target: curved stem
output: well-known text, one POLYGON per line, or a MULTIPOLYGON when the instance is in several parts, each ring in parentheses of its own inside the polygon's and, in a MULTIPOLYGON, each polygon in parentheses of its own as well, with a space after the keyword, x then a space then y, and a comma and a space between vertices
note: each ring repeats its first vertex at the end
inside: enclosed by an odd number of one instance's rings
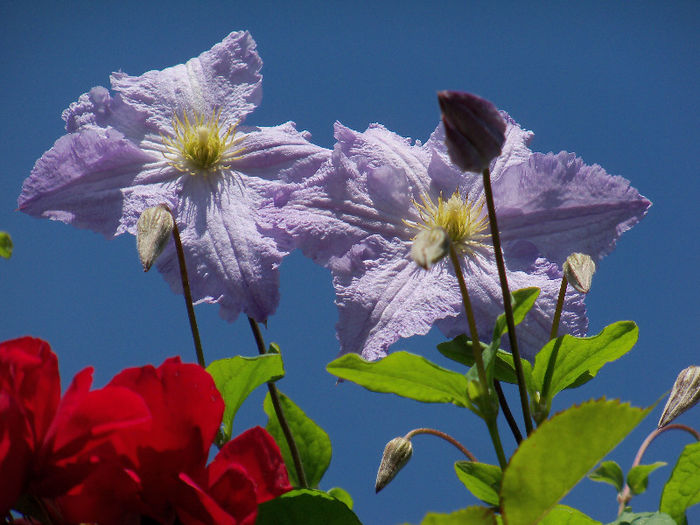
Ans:
MULTIPOLYGON (((670 424, 661 428, 657 428, 648 435, 642 443, 635 457, 631 468, 638 466, 640 464, 644 454, 652 442, 660 435, 666 431, 675 429, 685 431, 691 434, 698 441, 700 441, 700 433, 693 428, 682 424, 670 424)), ((623 491, 618 496, 619 507, 618 508, 618 516, 621 515, 628 502, 631 500, 632 496, 630 487, 626 484, 623 491)))
POLYGON ((483 184, 489 217, 489 221, 495 256, 502 292, 510 345, 513 356, 526 431, 528 435, 532 432, 533 428, 523 370, 519 351, 517 343, 511 298, 508 285, 497 222, 489 169, 487 168, 482 173, 483 184))
POLYGON ((166 205, 165 207, 171 215, 173 219, 173 234, 179 266, 184 297, 193 338, 198 362, 201 367, 206 368, 197 322, 194 311, 192 297, 190 289, 184 253, 175 216, 166 205))
MULTIPOLYGON (((291 432, 280 403, 278 390, 273 382, 268 382, 267 384, 274 410, 288 446, 291 454, 298 480, 302 488, 308 488, 308 483, 306 478, 298 448, 291 432)), ((259 326, 255 320, 248 316, 248 321, 254 336, 259 353, 263 355, 267 353, 264 341, 259 326)))
POLYGON ((455 446, 457 448, 472 462, 477 462, 477 461, 473 454, 457 440, 446 433, 435 429, 427 428, 420 428, 409 431, 403 438, 410 440, 414 435, 421 434, 430 434, 439 437, 455 446))
POLYGON ((565 296, 566 291, 568 283, 566 276, 562 276, 562 280, 557 302, 553 319, 552 328, 550 334, 550 340, 556 338, 558 334, 559 327, 561 314, 562 313, 565 296))
POLYGON ((499 403, 502 409, 507 422, 518 445, 522 442, 523 437, 510 409, 499 381, 494 378, 493 384, 499 400, 499 403))

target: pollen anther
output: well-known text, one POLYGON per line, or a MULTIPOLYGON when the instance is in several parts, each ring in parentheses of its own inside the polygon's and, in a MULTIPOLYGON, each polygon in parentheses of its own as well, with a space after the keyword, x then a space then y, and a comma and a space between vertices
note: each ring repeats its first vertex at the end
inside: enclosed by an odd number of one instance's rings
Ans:
POLYGON ((182 119, 176 115, 172 119, 173 136, 162 136, 162 142, 165 147, 163 154, 169 164, 179 171, 193 175, 211 174, 230 168, 231 162, 239 158, 244 148, 235 149, 243 137, 235 137, 236 125, 229 126, 224 132, 221 128, 219 121, 221 110, 213 110, 210 118, 195 112, 191 120, 185 112, 182 119))

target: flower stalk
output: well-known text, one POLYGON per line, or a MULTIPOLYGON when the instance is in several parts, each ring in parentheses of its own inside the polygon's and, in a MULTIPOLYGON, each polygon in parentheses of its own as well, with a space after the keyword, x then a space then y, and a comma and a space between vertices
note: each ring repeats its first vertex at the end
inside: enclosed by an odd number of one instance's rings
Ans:
POLYGON ((562 310, 563 310, 564 301, 568 283, 566 276, 567 275, 563 275, 560 289, 555 310, 552 324, 552 328, 550 334, 550 340, 554 339, 558 336, 558 332, 562 310))
MULTIPOLYGON (((475 363, 479 379, 480 391, 480 398, 488 400, 490 397, 490 386, 487 380, 477 328, 468 292, 458 256, 453 246, 449 246, 449 255, 455 270, 465 311, 467 317, 472 344, 475 363)), ((486 421, 492 441, 502 468, 506 467, 506 461, 496 422, 497 412, 489 411, 482 411, 482 415, 486 421)))
POLYGON ((490 170, 487 168, 482 171, 484 189, 495 256, 502 292, 510 345, 514 360, 520 398, 527 435, 532 432, 533 428, 523 370, 517 342, 513 312, 501 245, 490 178, 490 170))
POLYGON ((194 311, 192 296, 190 288, 184 253, 175 216, 170 209, 170 208, 164 205, 165 209, 173 216, 173 229, 172 233, 175 244, 179 266, 184 297, 193 338, 198 362, 201 367, 206 368, 206 364, 203 353, 198 327, 194 311))
MULTIPOLYGON (((281 406, 278 391, 274 382, 268 382, 267 384, 274 410, 290 450, 295 469, 301 488, 308 488, 308 484, 303 467, 299 451, 281 406)), ((263 337, 257 322, 248 315, 248 320, 260 355, 267 354, 263 337)))
MULTIPOLYGON (((670 424, 661 428, 657 428, 648 435, 639 448, 632 465, 631 468, 638 466, 641 462, 644 454, 649 446, 659 435, 668 430, 676 429, 690 433, 698 441, 700 441, 700 433, 693 428, 682 424, 670 424)), ((633 496, 630 486, 626 484, 623 490, 617 497, 619 505, 618 510, 618 516, 620 516, 633 496)))

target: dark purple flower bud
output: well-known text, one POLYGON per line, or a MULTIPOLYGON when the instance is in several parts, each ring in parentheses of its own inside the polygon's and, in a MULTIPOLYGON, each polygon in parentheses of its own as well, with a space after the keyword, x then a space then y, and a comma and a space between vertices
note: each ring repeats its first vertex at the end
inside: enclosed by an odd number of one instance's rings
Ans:
POLYGON ((505 134, 506 124, 496 107, 488 101, 470 93, 453 91, 442 91, 437 94, 442 114, 442 120, 445 130, 445 139, 449 156, 454 163, 463 170, 480 172, 487 168, 492 160, 499 155, 505 140, 505 134))

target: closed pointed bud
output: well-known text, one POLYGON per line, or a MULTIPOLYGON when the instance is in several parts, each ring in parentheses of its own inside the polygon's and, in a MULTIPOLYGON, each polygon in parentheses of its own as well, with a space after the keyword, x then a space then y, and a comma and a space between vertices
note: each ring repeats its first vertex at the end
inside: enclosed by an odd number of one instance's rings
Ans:
POLYGON ((396 475, 399 471, 410 459, 412 455, 412 442, 404 437, 396 437, 387 443, 385 448, 377 475, 375 486, 375 490, 377 493, 385 487, 396 475))
POLYGON ((442 120, 445 131, 445 140, 450 160, 463 170, 480 172, 489 167, 491 161, 499 155, 505 140, 506 123, 498 110, 491 102, 470 93, 454 91, 439 91, 438 99, 442 114, 442 120))
POLYGON ((445 257, 449 251, 450 240, 447 232, 442 227, 438 227, 427 230, 423 230, 417 234, 413 241, 411 248, 411 257, 419 266, 426 270, 430 269, 435 263, 445 257))
POLYGON ((595 264, 591 257, 582 253, 572 253, 566 260, 563 265, 563 272, 569 284, 575 289, 581 293, 586 294, 590 289, 592 282, 592 278, 596 270, 595 264))
POLYGON ((163 205, 149 208, 143 211, 137 223, 137 233, 136 238, 139 257, 145 272, 148 271, 157 258, 163 251, 171 235, 174 228, 174 222, 171 212, 163 205))
POLYGON ((658 429, 666 426, 683 413, 697 404, 700 399, 700 366, 690 366, 680 372, 675 382, 658 424, 658 429))

